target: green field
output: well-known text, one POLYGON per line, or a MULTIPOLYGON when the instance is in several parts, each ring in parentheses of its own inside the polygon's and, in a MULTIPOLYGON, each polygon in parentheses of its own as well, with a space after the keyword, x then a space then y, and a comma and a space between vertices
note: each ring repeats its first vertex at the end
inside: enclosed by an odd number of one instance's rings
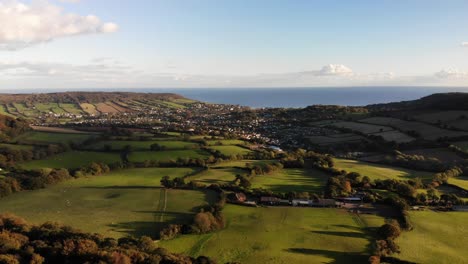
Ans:
POLYGON ((208 140, 207 143, 210 146, 221 145, 225 146, 234 145, 245 145, 246 143, 245 141, 234 139, 231 140, 227 139, 223 139, 221 140, 208 140))
POLYGON ((194 207, 202 205, 208 201, 213 202, 216 198, 216 194, 211 192, 205 193, 200 191, 184 190, 168 190, 166 195, 164 190, 159 187, 161 177, 168 175, 172 177, 183 176, 194 171, 189 168, 152 168, 150 169, 136 169, 114 172, 106 175, 67 181, 44 189, 17 193, 1 199, 0 206, 0 211, 13 213, 33 223, 39 224, 48 221, 57 221, 92 233, 96 232, 111 237, 136 236, 147 235, 155 237, 161 228, 169 223, 190 223, 194 213, 194 207))
POLYGON ((121 161, 120 155, 117 153, 93 152, 87 151, 71 151, 69 152, 61 153, 48 158, 43 160, 35 160, 21 164, 20 166, 25 169, 55 168, 64 168, 73 169, 82 167, 88 165, 93 162, 99 162, 103 163, 108 164, 116 163, 121 161))
POLYGON ((170 150, 168 151, 139 151, 141 152, 136 151, 131 153, 129 159, 132 162, 156 161, 163 161, 176 160, 179 158, 194 158, 192 159, 200 158, 204 158, 208 157, 208 153, 204 151, 200 150, 170 150))
POLYGON ((275 160, 236 160, 234 161, 225 161, 221 163, 214 166, 213 167, 213 168, 217 168, 236 167, 246 167, 247 164, 254 166, 256 165, 260 165, 260 166, 265 164, 275 162, 275 160))
POLYGON ((262 188, 276 192, 309 192, 319 193, 323 192, 326 183, 329 176, 320 171, 312 169, 284 169, 265 175, 258 175, 253 177, 252 184, 252 188, 262 188))
POLYGON ((112 150, 119 150, 124 149, 127 145, 131 146, 133 150, 150 150, 150 146, 153 144, 157 144, 165 147, 168 149, 184 149, 195 148, 199 145, 193 142, 177 141, 169 141, 171 140, 165 141, 158 140, 148 141, 121 141, 114 140, 110 141, 101 141, 89 146, 89 149, 98 150, 104 149, 105 145, 110 145, 112 150))
POLYGON ((368 176, 372 180, 379 179, 383 180, 388 179, 409 180, 418 177, 425 181, 431 181, 433 177, 433 174, 429 172, 418 171, 384 165, 370 163, 353 160, 339 159, 334 159, 335 163, 335 168, 345 170, 349 172, 355 172, 359 173, 363 176, 368 176))
POLYGON ((82 142, 91 137, 96 136, 91 134, 83 134, 61 133, 55 133, 41 132, 34 131, 28 132, 23 134, 15 139, 15 141, 30 144, 51 144, 75 142, 78 143, 82 142))
POLYGON ((242 175, 246 173, 246 171, 240 169, 232 168, 223 168, 217 169, 211 168, 201 172, 187 179, 188 181, 192 181, 208 185, 213 184, 227 184, 232 183, 235 179, 236 175, 238 174, 242 175))
POLYGON ((232 155, 242 154, 243 155, 252 152, 251 150, 247 149, 237 146, 226 146, 222 145, 224 146, 210 146, 210 148, 216 150, 220 151, 223 155, 231 156, 232 155))
POLYGON ((203 235, 190 235, 182 236, 173 240, 160 242, 160 245, 172 251, 184 253, 194 256, 205 255, 213 257, 220 263, 232 262, 247 263, 360 263, 366 263, 369 255, 368 248, 370 241, 369 234, 365 231, 367 226, 375 227, 383 224, 383 219, 376 216, 367 215, 360 218, 354 217, 343 210, 332 209, 302 208, 285 207, 281 208, 256 208, 227 205, 224 211, 227 221, 227 227, 219 232, 203 235))
POLYGON ((425 211, 421 212, 410 212, 411 220, 414 226, 414 230, 407 232, 403 232, 401 236, 397 241, 401 249, 401 254, 395 256, 401 259, 419 263, 458 264, 467 263, 468 253, 466 246, 468 242, 468 227, 467 229, 468 215, 466 212, 444 212, 425 211))

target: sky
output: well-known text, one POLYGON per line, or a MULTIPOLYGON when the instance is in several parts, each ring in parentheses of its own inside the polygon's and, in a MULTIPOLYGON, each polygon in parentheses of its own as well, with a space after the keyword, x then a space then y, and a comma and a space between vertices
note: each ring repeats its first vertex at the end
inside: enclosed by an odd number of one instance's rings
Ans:
POLYGON ((26 0, 0 0, 0 90, 31 89, 140 88, 281 87, 376 86, 468 86, 468 1, 454 0, 385 0, 379 1, 293 0, 26 0))

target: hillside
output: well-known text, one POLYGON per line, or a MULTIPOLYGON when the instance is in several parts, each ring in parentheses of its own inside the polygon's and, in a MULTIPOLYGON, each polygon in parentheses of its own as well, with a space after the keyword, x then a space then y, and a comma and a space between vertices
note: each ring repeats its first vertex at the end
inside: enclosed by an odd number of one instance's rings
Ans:
POLYGON ((437 94, 433 94, 416 100, 410 101, 396 102, 384 104, 380 104, 370 105, 366 107, 369 109, 375 111, 384 111, 393 110, 397 111, 406 110, 468 110, 468 93, 439 93, 437 94))
POLYGON ((63 92, 59 93, 33 94, 0 94, 0 114, 37 120, 38 119, 46 120, 48 118, 79 118, 83 116, 98 116, 104 114, 112 114, 138 112, 146 112, 154 109, 183 108, 195 102, 180 95, 169 93, 140 93, 118 92, 63 92))

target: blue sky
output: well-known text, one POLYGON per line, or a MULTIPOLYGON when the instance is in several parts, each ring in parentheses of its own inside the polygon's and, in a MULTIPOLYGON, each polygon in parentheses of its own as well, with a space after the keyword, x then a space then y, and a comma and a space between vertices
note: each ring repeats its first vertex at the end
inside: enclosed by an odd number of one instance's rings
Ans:
POLYGON ((195 87, 244 87, 313 86, 400 85, 468 86, 468 44, 464 45, 468 40, 468 1, 451 0, 447 1, 345 1, 213 0, 70 0, 43 1, 0 0, 0 23, 7 21, 9 26, 0 30, 0 89, 25 88, 68 88, 195 87))

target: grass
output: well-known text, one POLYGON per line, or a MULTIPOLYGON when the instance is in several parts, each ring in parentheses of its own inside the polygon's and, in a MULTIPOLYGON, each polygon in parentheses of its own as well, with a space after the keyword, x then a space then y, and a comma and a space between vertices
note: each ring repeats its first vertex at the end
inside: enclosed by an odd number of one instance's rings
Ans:
POLYGON ((468 177, 464 176, 460 176, 458 177, 451 177, 448 179, 448 183, 459 187, 463 189, 468 191, 468 177))
POLYGON ((156 161, 163 161, 176 160, 179 158, 194 158, 192 159, 200 158, 204 158, 208 157, 208 153, 204 151, 200 150, 169 150, 167 151, 137 151, 130 154, 129 160, 132 162, 156 161))
POLYGON ((59 106, 67 112, 71 114, 79 115, 84 113, 82 111, 76 104, 68 103, 60 103, 59 106))
POLYGON ((53 144, 74 142, 78 143, 82 142, 91 137, 96 135, 79 133, 75 134, 69 133, 53 133, 33 131, 25 133, 20 136, 15 138, 16 141, 29 144, 53 144))
POLYGON ((187 190, 168 190, 167 194, 166 211, 162 211, 163 205, 166 195, 159 182, 164 175, 168 175, 172 177, 183 176, 193 171, 189 168, 153 168, 149 169, 136 169, 114 172, 106 175, 67 181, 44 189, 32 191, 25 191, 1 199, 0 212, 10 212, 37 224, 49 221, 57 221, 89 232, 117 238, 130 235, 137 236, 146 235, 156 237, 161 228, 170 223, 190 223, 194 213, 194 208, 204 204, 208 201, 213 202, 216 197, 215 193, 187 190))
POLYGON ((284 207, 280 208, 256 208, 227 205, 224 210, 227 221, 227 227, 219 232, 203 235, 190 235, 182 236, 173 240, 160 242, 161 246, 173 251, 188 254, 194 257, 201 255, 211 256, 221 263, 234 262, 245 263, 366 263, 368 256, 368 248, 371 240, 366 231, 366 223, 373 227, 381 225, 384 221, 379 217, 366 215, 360 220, 342 210, 333 209, 301 208, 284 207))
POLYGON ((226 146, 222 145, 224 146, 210 146, 210 148, 216 150, 220 151, 223 155, 231 156, 232 155, 242 154, 243 155, 249 153, 253 151, 237 146, 226 146))
POLYGON ((62 153, 42 160, 36 160, 28 162, 21 164, 21 167, 25 169, 55 168, 64 168, 71 169, 83 167, 88 165, 93 162, 99 162, 109 164, 120 162, 121 160, 119 153, 92 152, 88 151, 72 151, 68 152, 62 153))
POLYGON ((262 188, 276 192, 309 192, 320 193, 322 192, 329 176, 324 173, 313 169, 284 169, 265 175, 258 175, 253 177, 252 184, 252 188, 262 188))
POLYGON ((465 249, 468 242, 468 230, 466 226, 468 218, 468 214, 463 212, 444 212, 424 211, 422 212, 410 212, 411 220, 414 226, 414 230, 407 232, 403 232, 401 236, 397 241, 401 249, 401 254, 395 256, 401 259, 418 263, 458 264, 465 263, 468 258, 468 251, 465 249))
POLYGON ((379 179, 383 180, 388 179, 407 180, 416 178, 418 177, 427 182, 433 179, 433 174, 429 172, 418 171, 384 165, 370 163, 353 160, 339 159, 335 159, 335 168, 345 170, 349 172, 355 172, 359 173, 363 176, 368 176, 372 180, 379 179))
POLYGON ((193 142, 177 141, 160 141, 162 140, 156 141, 120 141, 115 140, 111 141, 104 141, 98 142, 88 147, 91 149, 98 150, 103 149, 105 145, 111 146, 113 150, 120 150, 125 148, 125 146, 129 145, 135 150, 150 150, 150 146, 156 143, 169 149, 182 149, 195 148, 199 145, 193 142))
POLYGON ((238 174, 244 174, 247 172, 240 169, 232 168, 221 168, 219 169, 211 169, 204 171, 201 172, 187 179, 188 181, 192 181, 205 184, 207 185, 214 184, 226 184, 230 183, 235 180, 235 176, 238 174))
POLYGON ((85 112, 90 115, 95 115, 99 114, 99 112, 93 104, 85 103, 81 103, 83 104, 80 104, 81 109, 85 112))

